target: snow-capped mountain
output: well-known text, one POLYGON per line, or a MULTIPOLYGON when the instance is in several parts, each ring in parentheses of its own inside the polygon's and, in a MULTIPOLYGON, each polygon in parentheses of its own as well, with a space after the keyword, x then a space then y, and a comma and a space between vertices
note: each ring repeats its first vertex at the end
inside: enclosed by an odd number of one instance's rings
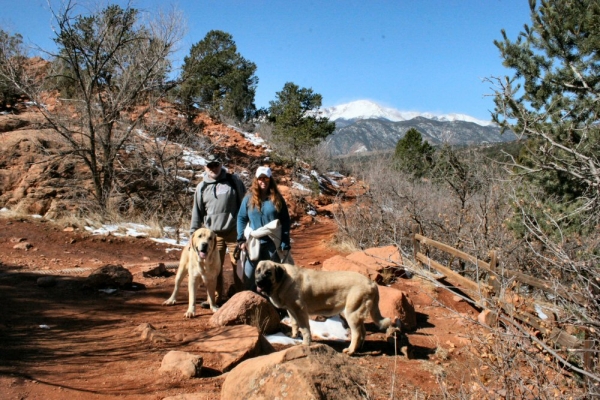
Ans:
POLYGON ((464 114, 449 114, 437 115, 430 113, 423 113, 407 111, 400 111, 393 108, 384 107, 372 101, 365 100, 356 101, 336 106, 321 109, 321 115, 333 121, 340 120, 345 120, 350 121, 368 119, 381 119, 395 122, 412 120, 417 117, 421 117, 437 121, 444 121, 446 122, 459 121, 471 122, 481 126, 488 126, 494 124, 490 121, 480 120, 464 114))
POLYGON ((375 151, 385 151, 394 149, 397 143, 409 129, 416 129, 426 141, 433 145, 440 145, 444 144, 462 146, 511 141, 516 138, 512 132, 501 133, 500 128, 491 122, 479 120, 468 115, 456 114, 435 115, 431 113, 405 112, 379 105, 371 101, 361 100, 337 106, 321 109, 320 115, 328 118, 336 123, 336 130, 321 144, 331 156, 340 156, 356 154, 364 154, 375 151))

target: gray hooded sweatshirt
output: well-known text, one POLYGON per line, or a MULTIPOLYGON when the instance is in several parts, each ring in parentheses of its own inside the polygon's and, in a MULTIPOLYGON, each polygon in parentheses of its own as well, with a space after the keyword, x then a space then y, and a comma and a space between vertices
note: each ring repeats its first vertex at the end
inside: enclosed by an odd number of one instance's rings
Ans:
POLYGON ((194 200, 190 230, 190 233, 203 226, 209 228, 219 235, 225 234, 236 230, 237 216, 239 207, 246 192, 245 186, 238 176, 232 173, 228 179, 226 169, 223 167, 217 179, 211 179, 205 171, 203 177, 203 181, 197 185, 194 200))

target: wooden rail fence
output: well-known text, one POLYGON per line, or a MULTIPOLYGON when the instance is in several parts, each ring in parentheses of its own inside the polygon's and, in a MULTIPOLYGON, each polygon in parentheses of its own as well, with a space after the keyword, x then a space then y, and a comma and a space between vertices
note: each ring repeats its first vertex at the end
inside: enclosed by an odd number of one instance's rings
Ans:
MULTIPOLYGON (((413 255, 415 260, 424 268, 436 270, 438 274, 429 274, 440 281, 444 281, 462 292, 476 303, 479 307, 493 311, 499 308, 508 315, 536 329, 552 342, 570 350, 577 349, 584 352, 584 358, 588 372, 591 364, 592 345, 589 340, 583 340, 568 333, 558 327, 555 320, 551 318, 543 319, 534 314, 514 305, 512 301, 504 297, 503 288, 507 288, 507 283, 515 281, 543 290, 555 296, 560 296, 571 301, 575 301, 581 305, 586 304, 586 299, 580 295, 564 291, 564 289, 555 287, 547 281, 520 272, 498 267, 498 258, 495 251, 491 251, 489 255, 489 263, 450 246, 423 236, 419 232, 419 227, 415 225, 412 232, 413 255), (435 248, 465 262, 473 264, 476 268, 476 277, 483 276, 487 278, 479 280, 473 280, 432 259, 421 250, 423 246, 435 248)), ((533 298, 527 298, 527 305, 537 304, 533 298)))

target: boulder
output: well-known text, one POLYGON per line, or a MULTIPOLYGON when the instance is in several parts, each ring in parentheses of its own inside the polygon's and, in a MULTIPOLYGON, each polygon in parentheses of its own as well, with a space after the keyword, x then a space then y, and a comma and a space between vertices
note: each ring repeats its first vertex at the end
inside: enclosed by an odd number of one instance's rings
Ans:
POLYGON ((108 264, 95 270, 89 275, 85 281, 84 286, 95 289, 106 288, 130 288, 133 281, 133 277, 130 271, 125 268, 121 265, 116 265, 108 264))
POLYGON ((164 357, 159 370, 161 373, 165 373, 177 375, 187 378, 197 377, 201 375, 201 371, 203 362, 202 357, 192 354, 180 351, 169 351, 164 357))
POLYGON ((365 250, 352 253, 346 257, 347 259, 365 264, 372 268, 377 270, 380 272, 385 268, 397 266, 402 263, 402 257, 397 247, 392 245, 383 247, 371 248, 365 250))
POLYGON ((331 258, 330 258, 323 262, 322 271, 350 271, 357 272, 365 276, 374 281, 377 281, 379 275, 376 269, 369 266, 361 262, 354 261, 339 255, 337 255, 331 258))
POLYGON ((31 243, 27 242, 20 242, 13 246, 13 249, 21 250, 25 250, 26 251, 32 248, 33 246, 31 243))
POLYGON ((379 307, 381 312, 384 317, 392 318, 392 320, 398 319, 401 321, 403 330, 413 331, 417 326, 416 315, 413 302, 409 299, 408 295, 400 290, 384 286, 378 286, 379 292, 379 307))
POLYGON ((397 278, 407 278, 411 275, 402 266, 402 257, 397 247, 393 245, 388 246, 371 248, 365 250, 352 253, 345 257, 352 261, 363 264, 372 270, 376 271, 374 280, 379 284, 383 284, 392 282, 397 278))
POLYGON ((246 360, 229 372, 223 383, 221 394, 221 400, 256 399, 279 399, 295 400, 324 399, 347 399, 370 398, 369 394, 364 392, 368 389, 367 380, 367 375, 357 363, 349 362, 348 356, 338 353, 327 345, 321 344, 315 344, 310 346, 295 346, 269 355, 246 360))
POLYGON ((136 329, 136 331, 141 333, 140 336, 143 341, 149 341, 155 343, 165 343, 169 341, 167 337, 156 330, 154 326, 148 323, 141 323, 136 329))
POLYGON ((213 329, 203 332, 190 344, 193 348, 194 353, 200 354, 204 360, 204 365, 221 373, 228 371, 246 359, 271 353, 275 350, 271 345, 259 332, 257 328, 247 325, 238 325, 236 326, 226 326, 213 329))
POLYGON ((268 334, 280 331, 280 317, 274 306, 265 298, 251 291, 243 291, 236 294, 232 297, 215 313, 210 317, 210 323, 216 327, 222 326, 243 325, 248 325, 256 327, 261 334, 268 334))
POLYGON ((147 278, 154 277, 161 277, 168 276, 170 275, 166 268, 165 264, 163 263, 159 263, 156 265, 148 266, 143 268, 142 271, 142 276, 147 278))

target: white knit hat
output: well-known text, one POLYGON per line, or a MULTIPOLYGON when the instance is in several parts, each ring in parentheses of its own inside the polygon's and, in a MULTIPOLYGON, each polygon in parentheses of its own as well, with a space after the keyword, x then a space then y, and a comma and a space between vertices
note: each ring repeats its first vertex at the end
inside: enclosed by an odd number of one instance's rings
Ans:
POLYGON ((261 177, 259 176, 264 175, 270 178, 272 176, 272 172, 270 168, 265 166, 261 166, 257 168, 255 176, 257 177, 255 178, 261 177))

